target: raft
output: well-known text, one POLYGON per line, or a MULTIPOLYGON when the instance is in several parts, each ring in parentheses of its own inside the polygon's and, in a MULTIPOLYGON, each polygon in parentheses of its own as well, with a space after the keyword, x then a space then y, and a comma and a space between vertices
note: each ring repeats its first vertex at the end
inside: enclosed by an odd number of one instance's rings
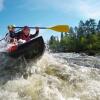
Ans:
POLYGON ((40 37, 34 38, 36 39, 31 39, 31 40, 22 44, 17 45, 14 49, 13 47, 13 50, 9 51, 8 54, 10 56, 14 58, 19 58, 17 57, 23 56, 27 59, 36 59, 42 56, 44 52, 45 48, 44 40, 43 39, 41 35, 40 37))

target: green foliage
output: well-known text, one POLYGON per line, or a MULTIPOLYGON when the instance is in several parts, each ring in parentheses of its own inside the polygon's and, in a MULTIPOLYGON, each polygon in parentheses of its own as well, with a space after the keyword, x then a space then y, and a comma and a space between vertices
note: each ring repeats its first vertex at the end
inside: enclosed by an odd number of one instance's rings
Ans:
POLYGON ((88 19, 90 20, 86 20, 84 23, 82 20, 78 23, 80 24, 74 28, 72 27, 70 27, 70 29, 69 33, 61 33, 61 36, 60 41, 56 38, 58 37, 51 36, 50 40, 49 41, 49 46, 52 51, 57 52, 86 52, 88 53, 92 51, 93 53, 97 53, 98 51, 100 54, 100 19, 97 25, 97 23, 96 23, 94 19, 88 19))
POLYGON ((48 44, 49 44, 49 48, 54 52, 56 52, 57 51, 59 46, 59 42, 58 38, 57 38, 53 36, 51 36, 51 37, 48 44))

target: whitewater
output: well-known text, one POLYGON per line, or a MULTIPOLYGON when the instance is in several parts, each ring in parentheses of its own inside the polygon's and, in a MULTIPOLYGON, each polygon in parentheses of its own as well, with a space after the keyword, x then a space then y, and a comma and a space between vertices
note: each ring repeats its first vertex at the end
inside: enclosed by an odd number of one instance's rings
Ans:
POLYGON ((44 55, 38 60, 34 62, 35 61, 26 61, 27 64, 25 65, 24 66, 23 61, 21 58, 17 59, 13 59, 4 53, 1 52, 0 55, 0 100, 100 100, 100 57, 98 56, 88 56, 84 54, 68 53, 50 53, 47 51, 45 51, 44 55), (25 73, 29 73, 27 74, 28 76, 27 77, 23 77, 24 72, 25 73))

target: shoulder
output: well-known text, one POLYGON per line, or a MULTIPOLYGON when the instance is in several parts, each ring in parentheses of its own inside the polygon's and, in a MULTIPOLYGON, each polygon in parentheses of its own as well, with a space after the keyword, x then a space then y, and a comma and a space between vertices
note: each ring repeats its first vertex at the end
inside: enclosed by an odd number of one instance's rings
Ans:
POLYGON ((18 33, 17 31, 17 34, 21 34, 22 32, 23 31, 19 31, 18 33))
POLYGON ((15 34, 20 35, 22 34, 22 31, 20 31, 15 34))

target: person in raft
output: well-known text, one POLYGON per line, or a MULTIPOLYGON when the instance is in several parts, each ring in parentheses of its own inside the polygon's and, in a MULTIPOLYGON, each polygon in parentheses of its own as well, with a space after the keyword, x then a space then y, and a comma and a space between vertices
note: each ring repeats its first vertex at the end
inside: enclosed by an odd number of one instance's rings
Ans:
POLYGON ((37 37, 39 33, 39 29, 40 28, 36 27, 36 31, 35 34, 30 34, 30 28, 28 26, 24 26, 22 30, 17 33, 16 34, 16 38, 18 42, 23 43, 29 41, 31 39, 36 37, 36 35, 37 37))
POLYGON ((8 32, 5 37, 7 38, 5 38, 8 43, 12 43, 16 41, 15 36, 16 35, 15 32, 15 25, 8 25, 8 32))

